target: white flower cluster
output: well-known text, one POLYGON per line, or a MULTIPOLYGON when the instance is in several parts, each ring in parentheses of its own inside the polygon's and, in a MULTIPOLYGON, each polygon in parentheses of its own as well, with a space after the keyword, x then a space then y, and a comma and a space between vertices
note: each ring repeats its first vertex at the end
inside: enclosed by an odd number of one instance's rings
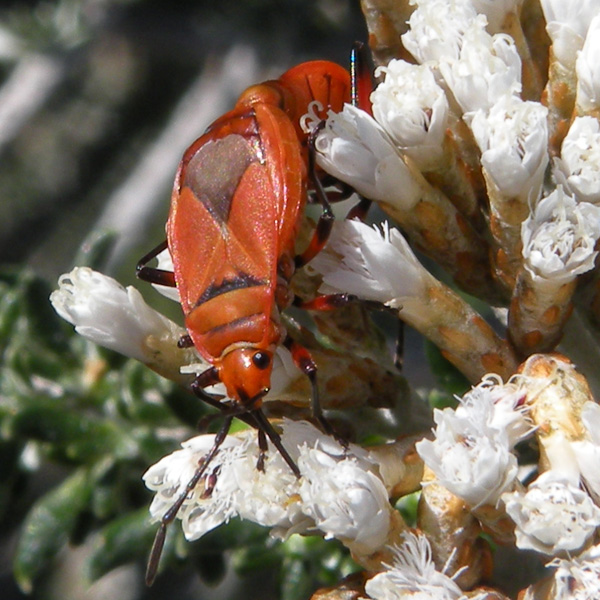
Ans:
POLYGON ((524 266, 534 278, 560 283, 574 280, 576 276, 593 269, 595 260, 598 253, 595 249, 596 242, 600 237, 600 207, 584 202, 578 204, 574 197, 565 194, 560 185, 555 191, 541 200, 536 206, 528 218, 523 222, 522 231, 524 266))
POLYGON ((400 232, 394 228, 390 229, 387 223, 382 224, 381 228, 369 226, 358 220, 344 220, 335 223, 326 248, 311 262, 309 269, 323 275, 323 283, 318 292, 325 294, 340 292, 347 292, 369 300, 377 301, 393 307, 399 307, 409 298, 418 298, 423 292, 425 284, 432 277, 423 267, 400 232))
POLYGON ((432 559, 431 547, 425 535, 406 532, 403 536, 403 545, 394 547, 394 560, 392 565, 385 564, 386 569, 366 582, 365 590, 371 599, 378 600, 399 600, 410 597, 422 600, 458 600, 464 598, 464 594, 458 585, 450 578, 436 569, 432 559))
POLYGON ((74 325, 79 334, 100 345, 145 363, 151 362, 152 354, 146 343, 149 336, 162 337, 170 337, 175 344, 184 331, 174 323, 147 305, 138 290, 131 286, 124 288, 115 280, 87 267, 76 267, 70 273, 62 275, 59 279, 59 289, 53 292, 50 299, 55 309, 62 318, 74 325))
POLYGON ((525 392, 516 382, 502 384, 497 377, 489 376, 464 396, 457 409, 434 410, 434 419, 436 424, 434 441, 424 440, 417 444, 417 451, 442 485, 475 508, 483 504, 496 505, 502 493, 513 487, 517 474, 517 458, 513 452, 515 445, 532 430, 531 423, 527 421, 526 410, 523 404, 525 392))
MULTIPOLYGON (((581 421, 585 430, 584 436, 576 440, 569 440, 558 434, 552 452, 548 451, 549 468, 525 487, 519 480, 515 444, 536 433, 529 412, 538 392, 550 385, 549 381, 537 381, 518 375, 504 385, 495 376, 488 377, 464 396, 456 410, 435 411, 435 439, 417 443, 417 451, 442 485, 477 511, 480 506, 489 505, 505 511, 514 523, 517 547, 557 558, 548 565, 560 567, 554 576, 564 584, 570 569, 577 572, 576 579, 585 588, 593 581, 595 586, 600 585, 600 571, 597 560, 600 551, 590 547, 600 526, 599 479, 597 472, 600 459, 600 405, 591 401, 585 402, 581 410, 581 421)), ((523 474, 529 475, 530 471, 524 469, 523 474)))
MULTIPOLYGON (((270 446, 264 472, 255 468, 260 454, 254 430, 228 436, 207 470, 206 477, 187 497, 178 515, 187 539, 194 540, 235 516, 272 528, 273 536, 286 537, 294 533, 322 533, 327 537, 340 539, 357 555, 370 555, 385 545, 391 525, 391 508, 386 488, 378 473, 376 460, 360 447, 350 444, 347 449, 306 422, 283 421, 282 442, 301 471, 302 477, 297 479, 276 449, 270 446)), ((145 483, 156 495, 150 508, 151 516, 158 521, 185 489, 200 461, 209 451, 214 441, 214 435, 201 435, 182 444, 183 448, 164 458, 148 470, 144 476, 145 483)))
MULTIPOLYGON (((493 193, 508 199, 517 198, 526 205, 535 205, 543 194, 544 177, 549 160, 548 147, 547 108, 539 102, 521 100, 521 61, 512 39, 504 34, 487 33, 485 12, 496 24, 519 3, 507 3, 497 6, 465 0, 451 3, 444 0, 418 1, 409 21, 410 30, 401 37, 405 46, 421 64, 417 66, 400 60, 393 60, 378 71, 386 77, 372 94, 374 119, 365 112, 348 106, 341 114, 331 115, 317 142, 317 160, 324 169, 349 184, 366 197, 409 209, 417 200, 418 184, 404 163, 408 156, 424 172, 442 160, 444 138, 450 123, 449 111, 457 102, 481 152, 481 164, 486 175, 496 188, 493 193)), ((554 2, 542 2, 554 48, 561 55, 562 40, 576 37, 582 50, 577 61, 579 82, 578 97, 588 110, 600 97, 596 89, 597 53, 592 45, 599 39, 600 17, 592 19, 599 8, 593 2, 565 3, 566 9, 554 2)), ((597 202, 600 165, 598 158, 598 120, 593 117, 578 117, 573 122, 554 165, 554 177, 580 202, 597 202)), ((590 229, 574 232, 592 242, 580 245, 578 236, 572 240, 579 258, 586 251, 586 261, 576 261, 590 269, 595 257, 592 246, 598 235, 592 224, 590 229)), ((554 206, 553 210, 541 210, 536 218, 543 214, 550 237, 558 239, 561 233, 557 215, 561 210, 555 201, 548 201, 544 206, 554 206)), ((598 221, 594 210, 584 207, 581 222, 598 221)), ((523 229, 523 247, 531 242, 528 232, 533 215, 523 229)), ((570 257, 553 250, 566 264, 570 257)), ((305 123, 308 129, 317 125, 314 119, 305 123)), ((547 194, 554 199, 561 191, 547 194)), ((570 270, 566 265, 559 277, 570 270)))

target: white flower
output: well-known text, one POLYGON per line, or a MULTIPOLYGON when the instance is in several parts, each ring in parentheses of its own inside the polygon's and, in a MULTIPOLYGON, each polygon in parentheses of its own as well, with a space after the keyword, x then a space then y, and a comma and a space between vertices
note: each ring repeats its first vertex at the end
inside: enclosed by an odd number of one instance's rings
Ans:
POLYGON ((392 565, 385 565, 386 570, 369 579, 365 585, 365 592, 374 600, 400 600, 407 597, 423 600, 456 600, 464 598, 462 591, 454 581, 436 569, 432 559, 430 543, 424 535, 405 531, 403 544, 394 548, 394 560, 392 565))
POLYGON ((554 158, 554 176, 557 182, 563 185, 566 191, 575 196, 579 202, 588 202, 600 205, 600 124, 596 118, 589 116, 575 118, 570 127, 569 131, 562 144, 560 158, 554 158))
POLYGON ((530 409, 525 402, 527 392, 518 376, 512 379, 505 385, 497 374, 488 374, 483 377, 481 382, 465 394, 456 410, 457 415, 467 414, 471 411, 475 412, 482 411, 488 416, 488 425, 499 432, 503 430, 507 434, 510 448, 512 448, 519 442, 532 433, 534 429, 533 425, 527 414, 530 409))
POLYGON ((417 451, 426 464, 435 474, 440 483, 450 491, 474 507, 486 504, 495 505, 500 497, 513 483, 517 474, 517 459, 512 453, 507 432, 494 426, 494 402, 489 394, 482 393, 485 388, 481 388, 467 397, 467 402, 459 406, 456 411, 449 408, 434 411, 435 431, 435 440, 422 440, 416 444, 417 451), (475 403, 476 398, 483 400, 479 405, 475 403))
MULTIPOLYGON (((302 476, 299 480, 270 443, 263 473, 256 468, 259 452, 256 431, 246 431, 227 437, 207 470, 204 478, 188 496, 177 516, 180 520, 187 540, 197 539, 215 527, 236 516, 272 528, 272 535, 281 537, 320 529, 326 536, 340 539, 357 553, 369 554, 379 549, 386 541, 390 525, 390 506, 385 486, 375 473, 376 467, 368 452, 351 444, 347 450, 331 437, 323 434, 308 422, 283 421, 282 443, 300 469, 302 476)), ((153 520, 159 520, 186 488, 198 465, 214 443, 214 434, 195 437, 183 444, 183 448, 164 458, 146 472, 144 479, 148 488, 157 492, 150 509, 153 520)))
POLYGON ((582 48, 587 32, 590 23, 599 10, 597 0, 540 0, 546 23, 546 28, 551 39, 553 52, 559 62, 568 69, 573 69, 578 51, 582 48))
POLYGON ((390 505, 386 488, 380 477, 375 473, 376 465, 370 454, 360 447, 352 444, 346 449, 330 436, 324 435, 307 422, 296 422, 285 420, 282 438, 286 447, 298 448, 298 466, 302 474, 299 491, 302 511, 326 537, 339 539, 358 555, 368 555, 378 550, 385 544, 390 528, 390 505))
POLYGON ((426 65, 418 66, 400 60, 392 59, 386 67, 381 67, 376 71, 376 75, 385 74, 385 80, 377 86, 371 97, 374 117, 404 152, 414 160, 421 170, 431 168, 440 158, 448 120, 448 102, 444 91, 437 84, 430 67, 426 65))
POLYGON ((516 545, 522 549, 531 549, 549 555, 565 552, 577 552, 594 533, 600 522, 600 510, 592 501, 589 495, 576 486, 576 478, 559 471, 550 470, 539 476, 529 487, 526 494, 519 492, 507 493, 502 496, 507 512, 516 524, 516 545))
POLYGON ((369 555, 380 549, 385 544, 390 527, 390 506, 387 491, 381 479, 354 458, 335 458, 319 449, 306 448, 299 460, 299 465, 302 475, 302 481, 300 490, 303 512, 312 518, 319 529, 325 533, 326 537, 339 539, 352 549, 354 553, 361 555, 369 555))
MULTIPOLYGON (((393 142, 379 124, 366 112, 349 104, 345 104, 342 113, 334 113, 330 111, 324 129, 319 133, 315 145, 317 151, 316 160, 320 167, 335 177, 351 186, 360 194, 372 200, 396 203, 408 210, 419 200, 420 189, 404 162, 393 142)), ((311 102, 308 114, 303 117, 302 122, 303 129, 311 131, 320 121, 311 102)))
POLYGON ((581 413, 581 419, 586 431, 586 439, 571 442, 571 446, 576 458, 580 473, 585 483, 586 488, 598 504, 600 501, 600 406, 594 402, 588 402, 584 404, 581 413))
POLYGON ((434 62, 447 58, 458 59, 464 33, 471 27, 485 28, 486 20, 485 15, 477 15, 474 8, 469 0, 450 2, 446 0, 429 0, 425 2, 420 2, 417 7, 412 13, 408 22, 410 29, 401 36, 403 45, 414 57, 419 63, 434 62))
POLYGON ((561 185, 556 190, 537 204, 532 213, 522 224, 521 235, 523 243, 523 255, 526 267, 535 279, 548 280, 554 283, 562 283, 571 281, 577 276, 593 268, 597 253, 594 249, 596 242, 600 236, 600 208, 588 203, 577 203, 573 197, 564 193, 561 185))
POLYGON ((138 291, 130 286, 126 289, 113 279, 86 267, 76 267, 70 273, 62 275, 59 279, 59 289, 51 294, 50 299, 55 309, 60 316, 75 326, 75 330, 81 335, 100 345, 146 363, 152 361, 152 351, 146 347, 146 340, 150 335, 159 338, 172 337, 174 346, 183 332, 178 326, 147 305, 138 291))
MULTIPOLYGON (((159 521, 183 492, 196 471, 200 461, 210 450, 214 443, 215 435, 201 435, 184 442, 182 448, 163 458, 157 463, 149 468, 143 476, 143 480, 148 488, 156 493, 150 507, 150 514, 154 521, 159 521)), ((213 462, 209 467, 207 475, 217 472, 221 464, 230 462, 237 455, 243 455, 245 451, 243 440, 231 435, 224 440, 219 453, 213 462)), ((184 531, 187 539, 195 539, 203 534, 197 531, 206 532, 227 521, 235 514, 235 510, 230 506, 219 506, 219 510, 207 511, 203 524, 203 529, 196 528, 195 534, 186 527, 184 531)), ((177 516, 181 519, 200 502, 201 497, 205 490, 206 480, 203 480, 187 498, 177 516)), ((217 483, 223 481, 224 477, 217 477, 217 483)))
POLYGON ((559 600, 597 600, 600 587, 600 546, 593 546, 579 556, 567 559, 553 559, 547 566, 557 568, 554 576, 555 588, 554 599, 559 600))
POLYGON ((479 25, 475 24, 464 33, 459 57, 455 59, 451 57, 441 58, 439 65, 440 72, 464 113, 469 113, 479 110, 489 110, 501 95, 515 95, 521 91, 521 61, 513 40, 508 35, 498 34, 491 36, 479 25))
POLYGON ((525 102, 514 96, 499 94, 499 98, 488 112, 480 110, 474 114, 471 123, 473 134, 482 153, 481 162, 503 196, 510 198, 517 197, 523 202, 531 201, 535 202, 539 197, 548 160, 548 151, 547 108, 536 102, 525 102))
POLYGON ((377 301, 397 307, 402 303, 402 298, 421 295, 427 278, 431 277, 418 261, 403 236, 395 229, 390 230, 385 223, 381 230, 358 221, 344 220, 335 223, 325 250, 315 257, 309 267, 323 275, 323 286, 318 290, 322 293, 347 292, 365 299, 377 301))
POLYGON ((600 14, 597 14, 590 23, 583 47, 576 60, 577 84, 577 107, 580 111, 585 112, 600 109, 600 14))
MULTIPOLYGON (((235 435, 228 435, 207 470, 204 478, 188 496, 177 516, 181 521, 186 540, 196 540, 212 529, 236 516, 267 526, 288 529, 304 520, 296 498, 299 482, 279 453, 270 444, 264 472, 259 471, 256 467, 259 454, 256 431, 245 431, 235 435), (211 493, 205 493, 208 486, 211 493)), ((201 461, 213 446, 215 436, 206 434, 196 437, 182 444, 182 449, 169 455, 148 469, 143 478, 148 488, 157 492, 149 510, 154 520, 159 520, 185 489, 201 461)))

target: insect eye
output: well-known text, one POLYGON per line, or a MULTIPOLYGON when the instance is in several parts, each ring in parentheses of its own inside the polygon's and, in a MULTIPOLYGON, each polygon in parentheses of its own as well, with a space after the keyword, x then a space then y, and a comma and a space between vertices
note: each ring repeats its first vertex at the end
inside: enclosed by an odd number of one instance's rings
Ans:
POLYGON ((271 359, 267 353, 263 352, 256 352, 252 357, 253 364, 259 369, 263 370, 267 368, 270 364, 271 359))

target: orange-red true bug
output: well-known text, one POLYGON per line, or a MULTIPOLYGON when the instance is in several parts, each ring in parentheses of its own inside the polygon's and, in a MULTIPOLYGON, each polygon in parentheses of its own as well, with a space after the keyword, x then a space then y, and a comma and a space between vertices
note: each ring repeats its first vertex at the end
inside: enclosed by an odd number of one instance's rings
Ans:
MULTIPOLYGON (((337 64, 325 61, 313 61, 294 67, 275 80, 252 86, 242 93, 233 109, 218 119, 186 150, 175 179, 167 228, 167 240, 138 262, 138 275, 149 282, 177 286, 188 333, 180 343, 194 345, 200 355, 212 366, 196 378, 192 386, 197 396, 220 409, 226 418, 211 451, 187 486, 187 492, 195 487, 228 432, 232 417, 237 416, 259 429, 259 443, 264 452, 268 436, 296 475, 301 474, 261 409, 262 399, 269 390, 274 352, 287 339, 279 313, 293 302, 289 283, 296 267, 309 261, 324 244, 332 223, 332 214, 311 158, 308 139, 298 123, 315 99, 323 105, 323 118, 328 110, 341 111, 343 104, 351 99, 351 75, 337 64), (308 176, 324 209, 312 240, 304 253, 295 258, 295 243, 306 200, 308 176), (174 273, 147 267, 147 263, 167 246, 174 262, 174 273), (230 402, 225 405, 203 390, 219 381, 225 385, 230 402)), ((319 409, 315 366, 307 351, 288 341, 296 362, 311 380, 314 416, 330 431, 319 409)), ((167 524, 174 519, 185 498, 184 493, 163 517, 149 563, 147 580, 150 584, 155 576, 167 524)))

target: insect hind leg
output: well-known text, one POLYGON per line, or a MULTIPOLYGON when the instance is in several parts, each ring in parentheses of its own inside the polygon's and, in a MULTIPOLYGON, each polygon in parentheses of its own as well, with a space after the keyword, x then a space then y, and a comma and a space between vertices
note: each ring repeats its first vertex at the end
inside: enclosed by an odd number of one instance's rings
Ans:
POLYGON ((403 365, 404 331, 404 323, 398 315, 398 309, 393 309, 377 301, 362 300, 358 296, 347 293, 334 293, 315 297, 311 300, 305 301, 301 298, 297 296, 294 298, 293 305, 305 310, 326 311, 334 310, 355 302, 359 302, 368 308, 374 310, 382 311, 390 314, 396 319, 397 325, 397 330, 394 355, 394 364, 398 371, 402 371, 403 365))

